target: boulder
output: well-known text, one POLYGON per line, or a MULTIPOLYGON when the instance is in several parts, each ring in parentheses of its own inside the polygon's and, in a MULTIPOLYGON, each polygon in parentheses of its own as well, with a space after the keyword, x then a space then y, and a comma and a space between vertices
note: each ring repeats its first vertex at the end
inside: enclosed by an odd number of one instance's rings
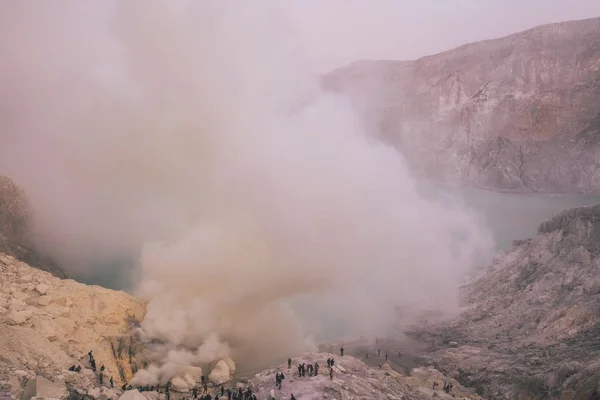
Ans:
POLYGON ((229 357, 227 357, 223 358, 223 360, 227 365, 229 369, 231 375, 235 374, 236 368, 235 362, 229 357))
POLYGON ((35 290, 41 295, 45 295, 49 288, 48 285, 44 284, 45 283, 41 283, 36 286, 35 285, 35 290))
POLYGON ((137 390, 128 390, 123 393, 119 398, 119 400, 147 400, 145 396, 140 392, 137 390))
POLYGON ((171 387, 174 391, 182 393, 185 393, 189 391, 189 387, 188 383, 182 378, 180 377, 176 377, 171 380, 171 387))
POLYGON ((67 390, 64 386, 60 386, 52 382, 45 378, 38 376, 28 381, 25 387, 21 400, 29 400, 34 397, 39 397, 59 399, 66 399, 68 394, 67 390))
POLYGON ((38 301, 38 305, 41 306, 48 306, 51 302, 52 301, 51 297, 44 295, 43 295, 39 297, 38 301))
POLYGON ((182 378, 187 384, 188 388, 192 388, 196 386, 197 381, 189 374, 185 374, 182 378))
POLYGON ((203 372, 202 368, 194 366, 189 366, 184 369, 183 375, 190 375, 191 379, 192 377, 195 382, 200 382, 203 374, 203 372))
POLYGON ((100 388, 96 387, 95 387, 88 389, 87 394, 87 395, 95 399, 97 399, 100 397, 101 393, 101 392, 100 388))
POLYGON ((219 360, 215 366, 212 370, 209 375, 209 379, 212 383, 216 385, 220 385, 230 381, 232 377, 229 367, 224 360, 219 360))
POLYGON ((4 323, 8 325, 19 325, 24 323, 29 319, 31 318, 32 314, 33 313, 29 310, 24 310, 26 311, 10 311, 4 318, 4 323))

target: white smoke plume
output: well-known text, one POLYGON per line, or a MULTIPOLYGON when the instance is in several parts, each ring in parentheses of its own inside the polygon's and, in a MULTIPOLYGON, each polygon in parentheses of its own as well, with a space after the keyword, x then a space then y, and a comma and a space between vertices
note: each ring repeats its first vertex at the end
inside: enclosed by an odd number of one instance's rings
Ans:
POLYGON ((179 1, 175 2, 150 1, 37 3, 33 8, 14 2, 1 4, 0 23, 3 51, 0 106, 6 111, 2 129, 3 157, 0 167, 26 188, 36 209, 38 241, 58 258, 84 264, 102 255, 142 252, 135 278, 137 293, 150 301, 142 326, 146 334, 165 343, 156 359, 161 366, 142 373, 156 379, 173 373, 172 362, 206 363, 229 355, 253 365, 315 348, 315 336, 333 331, 348 335, 381 332, 398 322, 400 308, 416 313, 427 309, 450 313, 457 311, 458 281, 491 246, 488 234, 468 210, 423 197, 398 152, 372 138, 344 99, 321 89, 318 78, 307 72, 302 53, 275 2, 179 1))

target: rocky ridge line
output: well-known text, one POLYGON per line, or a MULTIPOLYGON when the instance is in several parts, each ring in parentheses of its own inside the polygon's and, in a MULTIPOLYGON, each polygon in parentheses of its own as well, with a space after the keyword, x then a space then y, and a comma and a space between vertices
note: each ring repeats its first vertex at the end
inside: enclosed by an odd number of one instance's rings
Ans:
POLYGON ((425 357, 437 368, 455 378, 464 385, 476 387, 481 395, 491 399, 503 399, 508 395, 516 398, 587 399, 598 394, 600 377, 600 315, 597 311, 600 305, 600 205, 565 210, 539 226, 538 235, 531 239, 518 241, 516 245, 497 256, 484 275, 468 283, 464 288, 464 305, 460 317, 451 323, 441 323, 415 329, 413 335, 428 343, 430 347, 425 357), (458 343, 454 348, 450 342, 458 343))

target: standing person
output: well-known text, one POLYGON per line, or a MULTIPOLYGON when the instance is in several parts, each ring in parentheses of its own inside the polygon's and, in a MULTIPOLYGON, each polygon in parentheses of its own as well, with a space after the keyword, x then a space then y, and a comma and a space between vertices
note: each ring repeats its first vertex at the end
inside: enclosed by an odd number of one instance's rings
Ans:
POLYGON ((385 353, 385 358, 386 362, 388 359, 388 355, 389 354, 385 353))
POLYGON ((340 353, 343 358, 344 355, 344 350, 343 345, 340 349, 340 353))
POLYGON ((288 358, 288 369, 291 369, 291 365, 292 361, 291 358, 288 358))
POLYGON ((329 372, 330 380, 334 379, 333 378, 333 369, 331 368, 329 372))

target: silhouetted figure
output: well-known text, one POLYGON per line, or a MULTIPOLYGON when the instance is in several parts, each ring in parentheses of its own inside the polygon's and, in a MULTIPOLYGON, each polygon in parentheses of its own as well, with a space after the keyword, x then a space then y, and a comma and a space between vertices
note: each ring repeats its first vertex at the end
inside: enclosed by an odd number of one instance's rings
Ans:
POLYGON ((388 359, 388 355, 389 354, 385 353, 385 358, 386 362, 388 359))
POLYGON ((194 387, 192 390, 192 395, 195 400, 198 396, 197 389, 194 387))
POLYGON ((232 396, 232 392, 228 387, 227 392, 227 394, 228 400, 231 400, 232 396))
POLYGON ((285 377, 283 373, 277 373, 276 376, 276 385, 281 391, 281 384, 285 377))
POLYGON ((340 349, 340 353, 343 358, 344 355, 344 349, 342 346, 340 349))
POLYGON ((378 356, 380 356, 380 354, 381 350, 379 348, 378 350, 378 356))
POLYGON ((94 372, 96 371, 96 364, 94 359, 92 357, 91 363, 91 367, 94 372))
POLYGON ((315 372, 314 373, 316 377, 318 374, 318 372, 319 366, 317 362, 315 362, 314 366, 314 370, 315 372))
POLYGON ((225 392, 224 386, 221 386, 221 396, 224 396, 224 390, 225 392))
POLYGON ((298 400, 293 396, 295 395, 291 394, 290 400, 298 400))
POLYGON ((334 365, 334 358, 331 358, 331 367, 335 366, 334 365))
POLYGON ((102 372, 104 372, 105 368, 104 364, 103 366, 102 364, 100 370, 102 372))
POLYGON ((111 388, 114 388, 114 384, 113 377, 111 376, 109 381, 110 383, 111 388))
POLYGON ((334 379, 333 378, 333 371, 332 367, 329 371, 330 380, 334 379))
POLYGON ((201 384, 204 385, 205 383, 205 377, 203 374, 201 377, 201 384))

